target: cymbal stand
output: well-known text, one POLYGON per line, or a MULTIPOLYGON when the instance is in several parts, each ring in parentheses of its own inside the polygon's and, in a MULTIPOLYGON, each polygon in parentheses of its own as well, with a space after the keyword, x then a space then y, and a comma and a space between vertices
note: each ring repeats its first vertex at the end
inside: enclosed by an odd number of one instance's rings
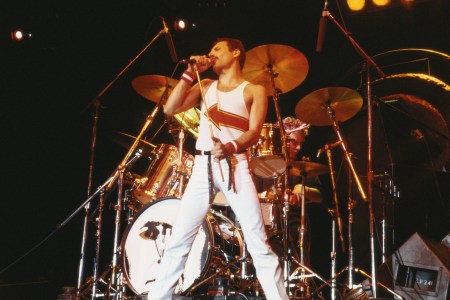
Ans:
MULTIPOLYGON (((306 231, 305 222, 305 214, 306 196, 305 198, 306 186, 305 188, 307 173, 302 171, 301 176, 302 187, 301 190, 301 214, 300 219, 299 242, 299 251, 300 251, 299 255, 300 261, 296 263, 300 266, 294 271, 294 275, 300 270, 300 291, 306 298, 311 297, 305 280, 306 276, 305 270, 309 270, 305 265, 305 260, 304 239, 306 231)), ((322 280, 318 275, 311 271, 310 272, 316 277, 322 280)), ((296 261, 294 257, 294 261, 296 261)), ((293 275, 289 276, 292 277, 293 275)))
POLYGON ((118 254, 120 241, 119 240, 120 224, 122 209, 122 180, 125 167, 131 156, 135 151, 142 137, 147 130, 162 105, 165 101, 168 95, 169 85, 167 83, 164 91, 159 102, 155 107, 152 113, 148 116, 144 125, 137 137, 122 161, 117 168, 115 173, 113 174, 109 184, 106 188, 107 193, 112 187, 117 180, 119 188, 117 197, 117 201, 115 207, 116 211, 115 226, 114 240, 113 249, 113 256, 111 264, 112 269, 111 276, 111 285, 113 286, 117 284, 116 279, 116 268, 118 264, 118 254))
MULTIPOLYGON (((303 264, 302 264, 298 261, 297 261, 295 257, 292 257, 293 261, 297 264, 299 265, 290 276, 293 280, 297 275, 300 270, 302 279, 303 280, 307 277, 316 277, 326 285, 333 289, 333 286, 327 281, 315 272, 303 264), (306 274, 306 270, 309 274, 310 275, 306 274)), ((312 295, 307 295, 307 297, 310 297, 312 295)), ((312 293, 315 294, 316 292, 312 293)), ((306 297, 301 297, 304 298, 306 297)))
POLYGON ((339 206, 338 202, 337 191, 332 160, 332 151, 331 147, 327 144, 325 146, 330 174, 331 181, 332 185, 334 203, 335 205, 335 209, 330 211, 332 218, 332 234, 331 269, 332 284, 331 295, 332 300, 336 299, 336 259, 337 255, 336 248, 336 218, 338 225, 342 250, 345 253, 345 247, 342 230, 342 221, 339 210, 339 206))
MULTIPOLYGON (((114 237, 113 258, 112 263, 110 268, 111 272, 111 279, 109 283, 109 289, 116 289, 113 285, 117 284, 115 278, 117 277, 116 273, 118 256, 117 253, 118 249, 116 245, 119 239, 120 223, 122 208, 122 184, 123 172, 132 166, 141 156, 140 152, 136 151, 133 158, 127 163, 124 169, 121 173, 119 177, 119 192, 118 203, 115 205, 116 213, 115 230, 114 237), (118 208, 118 204, 120 207, 118 208)), ((101 243, 103 218, 103 213, 105 194, 105 189, 100 190, 98 213, 96 220, 97 228, 95 236, 96 236, 96 244, 93 275, 92 282, 92 290, 91 299, 94 300, 97 296, 97 284, 99 280, 98 275, 99 268, 98 267, 100 256, 100 247, 101 243)))
MULTIPOLYGON (((372 110, 371 79, 370 72, 371 66, 377 72, 380 77, 385 77, 384 73, 380 68, 373 60, 359 45, 353 38, 349 32, 339 23, 329 11, 327 8, 321 14, 331 20, 348 39, 356 51, 365 61, 365 70, 367 78, 366 85, 366 94, 368 113, 368 149, 367 178, 368 196, 365 195, 361 187, 360 183, 347 152, 346 156, 353 173, 354 173, 354 178, 359 189, 363 200, 368 203, 369 209, 370 244, 371 246, 371 282, 374 298, 377 298, 377 278, 376 273, 375 250, 374 223, 372 186, 373 184, 372 156, 372 110)), ((344 143, 342 143, 342 146, 346 152, 344 143)))
POLYGON ((286 166, 286 170, 284 176, 284 190, 283 194, 284 204, 284 210, 283 208, 284 217, 283 222, 284 220, 283 243, 283 255, 282 259, 283 263, 284 277, 286 289, 289 295, 290 281, 290 275, 289 254, 288 231, 289 219, 288 221, 289 210, 290 212, 289 203, 290 191, 288 188, 288 174, 291 167, 290 159, 287 147, 286 131, 285 131, 280 112, 279 107, 279 97, 281 93, 280 89, 276 87, 274 79, 279 75, 273 71, 273 67, 270 63, 266 66, 270 76, 271 82, 273 89, 273 94, 272 96, 276 113, 277 121, 279 125, 281 139, 282 141, 282 154, 284 157, 286 166))

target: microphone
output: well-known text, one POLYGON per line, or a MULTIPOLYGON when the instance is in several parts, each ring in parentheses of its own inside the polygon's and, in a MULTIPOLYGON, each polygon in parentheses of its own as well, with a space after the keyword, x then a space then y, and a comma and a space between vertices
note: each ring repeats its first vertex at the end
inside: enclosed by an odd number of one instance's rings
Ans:
MULTIPOLYGON (((179 61, 179 63, 184 64, 197 64, 198 62, 194 59, 183 59, 179 61)), ((214 61, 214 59, 210 57, 207 54, 206 56, 207 60, 206 65, 212 65, 212 64, 214 61)))
POLYGON ((330 150, 334 148, 340 144, 342 143, 342 141, 338 141, 336 142, 331 144, 327 144, 323 147, 318 150, 317 153, 316 157, 319 158, 319 157, 322 153, 323 152, 327 150, 330 150))
POLYGON ((179 61, 179 63, 184 64, 196 64, 196 60, 194 59, 183 59, 179 61))
POLYGON ((322 50, 323 45, 325 37, 326 30, 327 24, 327 17, 328 13, 327 4, 327 0, 325 0, 324 6, 322 11, 322 15, 319 23, 318 38, 317 37, 316 52, 320 53, 322 50))
POLYGON ((166 42, 168 46, 171 58, 174 63, 178 62, 178 60, 172 37, 172 36, 166 23, 164 18, 162 17, 161 17, 164 29, 165 36, 166 42))

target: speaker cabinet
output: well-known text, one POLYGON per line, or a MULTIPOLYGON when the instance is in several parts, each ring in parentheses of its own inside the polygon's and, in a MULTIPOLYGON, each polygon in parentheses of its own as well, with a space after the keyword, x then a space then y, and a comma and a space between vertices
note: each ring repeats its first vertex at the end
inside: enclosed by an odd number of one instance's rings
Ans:
POLYGON ((449 289, 450 281, 450 250, 441 243, 435 242, 420 235, 416 232, 379 268, 379 281, 391 288, 398 294, 406 299, 442 300, 446 300, 450 299, 449 289))

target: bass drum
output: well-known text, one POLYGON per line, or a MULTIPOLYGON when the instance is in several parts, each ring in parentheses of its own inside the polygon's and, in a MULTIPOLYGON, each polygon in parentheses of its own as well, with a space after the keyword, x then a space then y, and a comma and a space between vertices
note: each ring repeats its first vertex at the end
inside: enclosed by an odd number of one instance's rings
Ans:
MULTIPOLYGON (((129 224, 124 233, 121 245, 122 253, 122 267, 126 284, 135 294, 142 294, 149 291, 160 269, 160 263, 166 246, 170 239, 173 225, 178 213, 181 201, 177 198, 166 197, 147 204, 136 215, 133 222, 129 224)), ((187 291, 197 282, 236 256, 242 256, 243 250, 243 240, 241 232, 234 226, 230 220, 218 213, 212 211, 205 219, 198 232, 188 256, 184 272, 180 278, 175 290, 176 295, 187 291)))

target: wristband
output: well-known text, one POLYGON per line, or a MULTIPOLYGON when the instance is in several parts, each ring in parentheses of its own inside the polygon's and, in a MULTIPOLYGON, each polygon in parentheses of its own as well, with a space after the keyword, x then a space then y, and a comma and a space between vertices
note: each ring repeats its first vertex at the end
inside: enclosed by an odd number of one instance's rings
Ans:
POLYGON ((194 81, 195 74, 191 72, 187 71, 185 71, 181 76, 181 78, 180 79, 185 81, 189 84, 192 84, 194 81))
POLYGON ((231 154, 239 153, 238 152, 238 145, 236 141, 234 140, 229 141, 231 142, 226 143, 227 149, 231 150, 231 154))

